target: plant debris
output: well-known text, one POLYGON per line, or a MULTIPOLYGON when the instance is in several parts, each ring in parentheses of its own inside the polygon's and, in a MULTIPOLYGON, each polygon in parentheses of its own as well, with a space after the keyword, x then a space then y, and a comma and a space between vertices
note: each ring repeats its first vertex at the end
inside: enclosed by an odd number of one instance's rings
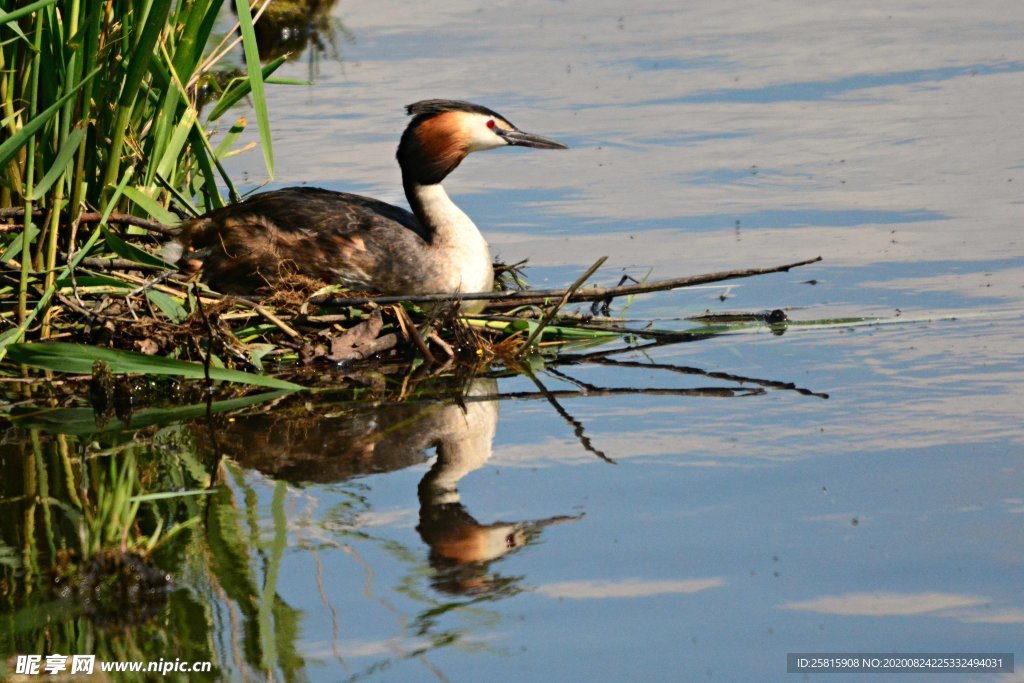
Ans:
POLYGON ((57 560, 51 571, 53 575, 52 588, 55 597, 71 603, 75 612, 84 612, 97 625, 108 628, 123 628, 145 623, 164 610, 173 577, 154 565, 151 560, 134 552, 104 547, 80 562, 76 552, 66 551, 58 554, 57 560))

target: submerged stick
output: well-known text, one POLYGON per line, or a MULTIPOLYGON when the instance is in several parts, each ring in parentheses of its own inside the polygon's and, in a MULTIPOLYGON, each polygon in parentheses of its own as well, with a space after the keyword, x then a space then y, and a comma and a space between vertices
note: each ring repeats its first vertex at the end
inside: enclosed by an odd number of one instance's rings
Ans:
POLYGON ((200 296, 199 297, 198 284, 193 284, 193 294, 207 334, 207 348, 204 354, 196 339, 196 348, 202 354, 203 360, 203 365, 206 387, 206 395, 208 418, 212 403, 213 385, 213 381, 210 375, 210 370, 213 352, 214 334, 212 325, 207 315, 200 296))
MULTIPOLYGON (((816 263, 823 259, 819 257, 773 267, 733 270, 643 283, 609 287, 595 287, 579 290, 569 296, 567 303, 601 301, 617 297, 682 288, 727 280, 788 271, 793 268, 816 263)), ((386 304, 403 302, 420 303, 442 302, 461 299, 467 301, 491 301, 500 304, 518 305, 547 303, 566 294, 567 289, 550 289, 546 290, 527 290, 520 292, 491 292, 439 294, 337 298, 326 298, 316 302, 342 306, 357 306, 371 303, 386 304)))
POLYGON ((562 418, 573 428, 574 434, 583 448, 609 464, 617 464, 616 461, 594 446, 590 438, 586 435, 584 425, 570 414, 561 404, 550 390, 531 372, 527 371, 526 374, 539 390, 541 394, 562 418))
MULTIPOLYGON (((703 376, 713 379, 722 379, 743 384, 753 384, 772 389, 793 391, 803 395, 826 399, 830 398, 828 393, 816 392, 799 386, 794 383, 774 380, 769 380, 715 371, 707 371, 699 368, 662 363, 642 361, 626 361, 602 357, 590 359, 586 362, 625 368, 630 368, 664 370, 689 375, 703 376)), ((579 362, 572 362, 567 364, 579 365, 579 362)))

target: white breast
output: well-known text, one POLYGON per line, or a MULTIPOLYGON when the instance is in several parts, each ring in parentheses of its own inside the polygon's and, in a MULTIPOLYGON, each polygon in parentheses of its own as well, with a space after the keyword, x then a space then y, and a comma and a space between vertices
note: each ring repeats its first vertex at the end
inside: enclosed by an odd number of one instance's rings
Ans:
POLYGON ((431 283, 431 288, 441 292, 488 292, 493 288, 493 272, 491 256, 488 245, 479 230, 468 216, 452 202, 440 184, 416 186, 414 191, 422 205, 424 214, 434 231, 434 237, 431 247, 432 255, 440 264, 437 283, 431 283))

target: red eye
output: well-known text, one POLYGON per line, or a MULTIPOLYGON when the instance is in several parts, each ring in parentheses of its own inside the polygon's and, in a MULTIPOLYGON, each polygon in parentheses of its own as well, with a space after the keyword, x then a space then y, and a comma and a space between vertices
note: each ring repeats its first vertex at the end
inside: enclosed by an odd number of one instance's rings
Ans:
POLYGON ((488 120, 487 124, 486 124, 489 129, 494 129, 496 125, 494 120, 488 120))

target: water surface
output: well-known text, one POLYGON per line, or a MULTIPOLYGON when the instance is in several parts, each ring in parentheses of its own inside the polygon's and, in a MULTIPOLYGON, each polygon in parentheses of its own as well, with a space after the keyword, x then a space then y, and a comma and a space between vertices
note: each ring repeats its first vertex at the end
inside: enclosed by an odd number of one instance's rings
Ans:
MULTIPOLYGON (((614 283, 622 273, 658 278, 824 257, 816 266, 731 284, 640 297, 625 314, 672 330, 700 311, 786 309, 797 322, 876 317, 878 324, 794 325, 778 336, 767 329, 615 354, 618 364, 583 362, 537 378, 560 397, 561 415, 527 376, 476 381, 463 405, 446 400, 240 420, 223 431, 233 495, 250 518, 253 545, 279 549, 248 555, 254 591, 274 580, 273 617, 247 612, 242 593, 221 590, 199 561, 186 560, 177 600, 207 604, 208 632, 225 678, 258 677, 262 634, 278 633, 278 659, 263 659, 286 678, 398 680, 783 680, 789 652, 1019 652, 1024 605, 1020 581, 1024 567, 1024 412, 1024 244, 1021 239, 1024 83, 1024 5, 994 0, 970 3, 727 2, 371 2, 347 0, 334 9, 336 50, 316 59, 315 87, 274 87, 271 97, 279 185, 309 183, 404 202, 393 153, 406 104, 429 96, 469 99, 497 109, 522 128, 569 143, 569 153, 496 152, 469 158, 447 185, 506 262, 529 258, 534 285, 567 285, 599 256, 610 255, 601 282, 614 283), (606 395, 594 389, 618 387, 673 391, 606 395)), ((264 181, 257 152, 232 161, 252 186, 264 181)), ((283 70, 295 78, 310 74, 308 52, 283 70)))

